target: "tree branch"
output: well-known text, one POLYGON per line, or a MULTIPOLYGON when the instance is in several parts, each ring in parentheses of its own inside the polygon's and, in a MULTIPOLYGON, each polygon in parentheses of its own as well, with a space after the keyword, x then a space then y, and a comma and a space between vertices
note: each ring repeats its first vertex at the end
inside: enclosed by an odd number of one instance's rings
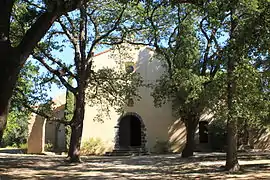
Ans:
POLYGON ((26 96, 23 91, 19 90, 21 89, 16 88, 15 90, 20 93, 23 97, 23 100, 22 105, 26 108, 31 112, 36 114, 47 119, 47 121, 51 121, 60 123, 66 125, 64 126, 69 125, 70 125, 70 122, 64 120, 64 118, 61 118, 53 117, 44 112, 39 110, 32 107, 27 103, 26 96))
POLYGON ((94 27, 94 31, 95 35, 94 34, 95 37, 98 36, 98 29, 97 25, 92 16, 95 12, 97 10, 93 10, 91 13, 87 13, 88 16, 90 20, 94 27))
POLYGON ((74 48, 75 54, 74 61, 77 69, 79 70, 80 68, 80 63, 79 59, 80 59, 82 55, 81 56, 80 47, 78 41, 78 37, 76 37, 72 34, 61 20, 60 18, 57 22, 59 23, 63 31, 64 31, 66 36, 67 36, 74 48))
POLYGON ((63 76, 63 72, 60 70, 56 70, 54 69, 46 63, 42 57, 35 55, 32 56, 39 61, 47 70, 57 76, 63 85, 70 91, 74 94, 78 93, 77 92, 77 88, 72 87, 64 78, 63 76))
POLYGON ((76 47, 77 41, 78 39, 72 34, 61 20, 60 17, 57 21, 60 25, 65 34, 73 45, 74 47, 75 49, 76 47))
POLYGON ((80 71, 80 70, 84 72, 86 69, 86 64, 87 60, 86 53, 86 48, 87 30, 87 20, 86 7, 84 6, 80 8, 80 15, 79 32, 79 44, 81 56, 80 61, 81 67, 80 65, 79 73, 80 71))
POLYGON ((45 57, 54 63, 56 63, 62 70, 62 72, 66 73, 73 78, 77 80, 78 80, 76 75, 69 70, 66 66, 67 65, 64 65, 61 61, 56 59, 51 55, 42 49, 43 48, 37 47, 45 57))
POLYGON ((75 27, 75 26, 72 19, 71 18, 68 13, 65 13, 64 16, 68 21, 72 29, 73 34, 74 33, 76 28, 75 27))
POLYGON ((150 23, 152 27, 154 30, 154 44, 153 44, 156 49, 156 52, 159 54, 163 55, 163 56, 165 59, 167 63, 168 67, 168 72, 171 77, 172 75, 172 64, 170 60, 170 56, 164 51, 162 49, 159 45, 158 42, 157 27, 154 23, 153 18, 154 15, 156 10, 160 7, 162 7, 163 3, 162 1, 161 4, 160 2, 157 6, 156 5, 153 9, 149 18, 150 23))
POLYGON ((9 34, 10 30, 10 19, 12 11, 12 10, 15 0, 7 0, 3 1, 4 0, 0 1, 0 35, 0 49, 2 49, 1 45, 3 44, 4 46, 8 44, 9 46, 10 44, 9 34))
POLYGON ((58 17, 58 14, 55 12, 45 12, 41 16, 40 15, 36 21, 26 33, 20 43, 16 49, 19 53, 22 58, 18 58, 19 63, 22 64, 25 62, 25 61, 29 56, 36 45, 46 33, 49 29, 53 23, 58 17))
POLYGON ((42 117, 46 118, 47 121, 57 122, 65 125, 66 126, 71 124, 71 122, 69 121, 65 121, 64 118, 59 118, 50 116, 47 114, 41 111, 37 110, 36 110, 30 106, 26 103, 24 101, 23 106, 25 107, 30 111, 33 113, 34 113, 42 117))
POLYGON ((30 0, 24 0, 26 3, 34 7, 42 10, 46 10, 46 8, 38 5, 29 1, 30 0))
POLYGON ((96 37, 92 44, 87 56, 87 61, 89 61, 92 56, 92 52, 94 48, 96 45, 97 44, 103 39, 105 38, 117 28, 121 20, 125 10, 126 10, 127 6, 128 5, 125 5, 120 13, 120 14, 115 23, 114 22, 114 26, 108 31, 104 34, 98 37, 98 38, 96 37))

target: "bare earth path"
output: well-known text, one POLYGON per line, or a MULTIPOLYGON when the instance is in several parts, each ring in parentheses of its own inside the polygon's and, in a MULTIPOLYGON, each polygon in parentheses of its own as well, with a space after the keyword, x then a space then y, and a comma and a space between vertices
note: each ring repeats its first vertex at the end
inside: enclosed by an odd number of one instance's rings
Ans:
POLYGON ((183 159, 178 155, 141 156, 127 157, 84 157, 82 158, 84 162, 80 164, 69 164, 65 162, 65 156, 34 155, 12 154, 0 153, 0 180, 17 179, 89 179, 93 180, 114 179, 118 180, 133 179, 160 179, 164 180, 185 179, 238 179, 242 180, 261 179, 270 179, 270 154, 262 153, 240 154, 240 163, 244 169, 243 171, 237 174, 231 174, 223 172, 220 167, 224 164, 225 155, 222 153, 216 153, 206 154, 198 153, 195 157, 188 159, 183 159))

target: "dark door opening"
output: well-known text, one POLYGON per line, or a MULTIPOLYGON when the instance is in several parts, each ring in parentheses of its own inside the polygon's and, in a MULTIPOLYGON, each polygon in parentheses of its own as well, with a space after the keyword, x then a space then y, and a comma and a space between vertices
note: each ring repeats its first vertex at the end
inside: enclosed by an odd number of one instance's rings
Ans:
POLYGON ((199 137, 200 143, 208 143, 208 122, 206 121, 200 121, 199 124, 199 137))
POLYGON ((131 115, 129 115, 124 117, 120 120, 119 129, 119 146, 122 147, 137 146, 141 146, 141 123, 139 119, 135 116, 131 115))

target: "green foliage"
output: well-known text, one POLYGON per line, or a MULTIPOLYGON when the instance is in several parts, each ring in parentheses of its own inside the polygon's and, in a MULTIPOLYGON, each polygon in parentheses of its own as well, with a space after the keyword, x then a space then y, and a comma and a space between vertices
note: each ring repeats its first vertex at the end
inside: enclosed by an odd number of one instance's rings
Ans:
POLYGON ((71 132, 71 127, 69 126, 65 126, 65 135, 66 149, 68 149, 70 144, 71 132))
POLYGON ((44 147, 44 150, 47 152, 53 152, 54 150, 53 144, 51 143, 46 143, 44 147))
MULTIPOLYGON (((20 1, 15 1, 13 8, 13 11, 11 12, 12 20, 10 24, 10 35, 12 46, 17 46, 20 42, 24 36, 27 30, 32 26, 36 19, 41 13, 42 12, 40 8, 37 8, 38 4, 37 6, 30 5, 27 2, 19 0, 20 1)), ((37 2, 41 4, 38 5, 42 6, 42 1, 37 2)))
POLYGON ((157 140, 156 143, 153 148, 152 152, 158 154, 165 154, 169 153, 169 145, 168 141, 163 141, 157 140))
POLYGON ((210 145, 213 151, 223 151, 225 150, 226 142, 226 124, 224 119, 218 119, 211 122, 208 127, 208 131, 209 135, 210 145))
MULTIPOLYGON (((69 122, 71 121, 73 117, 75 101, 73 93, 71 93, 68 89, 66 92, 66 101, 64 115, 64 119, 69 122)), ((70 126, 66 126, 65 129, 65 134, 66 148, 68 149, 70 143, 71 133, 71 128, 70 126)), ((68 83, 72 84, 73 82, 73 78, 69 78, 68 81, 68 83)))
MULTIPOLYGON (((135 73, 126 73, 124 68, 120 67, 120 65, 115 68, 111 68, 106 67, 99 69, 95 67, 95 57, 93 57, 94 51, 98 51, 105 48, 111 48, 115 43, 119 44, 126 31, 130 30, 129 24, 130 16, 129 12, 136 8, 136 3, 132 2, 127 2, 123 4, 116 1, 110 1, 110 3, 103 1, 95 2, 90 0, 86 6, 77 11, 71 12, 59 18, 56 25, 50 29, 47 37, 43 41, 39 43, 38 48, 33 52, 34 57, 38 60, 47 68, 53 79, 58 77, 59 81, 55 82, 63 85, 72 92, 75 96, 78 95, 78 87, 83 87, 85 89, 87 101, 90 106, 98 106, 99 112, 95 118, 97 120, 102 121, 103 117, 107 115, 111 109, 109 107, 115 108, 118 112, 122 112, 124 105, 131 101, 140 99, 137 90, 142 82, 139 75, 135 73), (70 47, 74 52, 74 61, 68 62, 53 54, 58 51, 60 53, 70 47), (71 76, 75 83, 72 84, 66 81, 71 76), (86 33, 84 37, 78 35, 81 33, 86 33), (86 28, 81 28, 85 22, 86 28), (76 44, 81 44, 80 49, 76 44), (86 68, 81 68, 79 65, 80 64, 86 68), (82 22, 82 18, 86 20, 82 22), (87 32, 81 32, 85 30, 87 32), (47 65, 51 63, 53 65, 47 65), (119 66, 121 70, 119 72, 119 66), (61 41, 58 40, 60 37, 61 41)), ((69 111, 66 106, 67 111, 69 111)))
POLYGON ((83 142, 82 145, 80 153, 82 155, 87 155, 85 156, 92 155, 101 155, 105 153, 106 149, 104 142, 99 138, 89 138, 88 140, 83 142))
POLYGON ((28 146, 28 144, 26 143, 22 144, 20 144, 19 148, 26 150, 27 150, 28 146))
MULTIPOLYGON (((35 65, 30 62, 27 62, 21 71, 18 80, 17 85, 14 91, 11 101, 10 105, 10 109, 7 123, 7 127, 3 137, 3 146, 11 146, 16 145, 18 148, 20 144, 26 143, 27 138, 28 126, 28 122, 30 118, 31 111, 27 108, 32 106, 34 108, 39 103, 45 103, 51 100, 47 97, 46 90, 46 86, 42 84, 42 78, 38 75, 39 68, 35 65)), ((40 107, 41 109, 48 110, 48 107, 44 105, 44 106, 40 107)))
POLYGON ((206 108, 212 109, 221 119, 225 119, 228 113, 226 105, 227 91, 227 62, 228 58, 232 58, 237 65, 233 77, 236 82, 236 93, 233 100, 234 105, 232 115, 236 118, 244 118, 250 120, 250 124, 255 123, 261 123, 269 119, 269 76, 267 72, 267 63, 269 63, 269 49, 265 46, 269 41, 269 33, 265 32, 269 30, 269 17, 269 2, 262 0, 256 0, 252 1, 236 1, 228 3, 224 3, 224 1, 212 1, 197 9, 193 6, 185 5, 181 5, 173 7, 160 6, 153 2, 150 6, 157 9, 151 16, 147 16, 152 23, 146 25, 149 29, 146 36, 140 36, 145 39, 151 33, 154 37, 150 42, 156 49, 158 58, 163 59, 165 66, 168 70, 155 84, 153 95, 156 105, 160 106, 167 101, 173 101, 176 114, 184 114, 198 112, 202 112, 206 108), (236 30, 232 29, 232 18, 237 25, 236 30), (166 18, 166 24, 159 24, 161 18, 166 18), (233 11, 236 13, 230 18, 229 11, 233 11), (257 30, 263 33, 258 35, 257 30), (263 27, 263 23, 268 24, 263 27))
POLYGON ((21 111, 11 111, 9 114, 7 124, 7 126, 3 136, 3 146, 13 146, 20 147, 21 144, 25 144, 27 139, 27 136, 28 120, 30 116, 29 112, 21 111))
POLYGON ((116 71, 112 69, 108 68, 104 68, 96 71, 94 75, 98 81, 93 81, 90 85, 87 94, 88 105, 98 107, 98 113, 95 117, 94 120, 102 122, 105 117, 110 117, 109 112, 114 109, 121 114, 124 110, 125 105, 127 104, 129 100, 136 101, 140 100, 140 96, 138 93, 137 89, 142 83, 141 76, 136 73, 127 73, 123 70, 116 71))
POLYGON ((207 18, 202 20, 203 15, 200 9, 192 5, 186 4, 181 4, 173 6, 164 2, 149 1, 146 5, 144 13, 147 18, 143 22, 144 30, 135 33, 139 38, 135 41, 141 41, 152 46, 156 49, 156 54, 155 58, 161 61, 167 70, 160 79, 152 83, 153 91, 152 95, 156 106, 160 106, 168 101, 173 101, 174 114, 177 116, 187 117, 191 115, 199 116, 206 108, 212 106, 209 100, 214 96, 213 92, 219 92, 214 90, 219 87, 214 87, 213 79, 220 69, 221 63, 219 53, 220 53, 218 39, 215 34, 210 38, 206 32, 210 32, 215 28, 212 24, 206 25, 207 18))

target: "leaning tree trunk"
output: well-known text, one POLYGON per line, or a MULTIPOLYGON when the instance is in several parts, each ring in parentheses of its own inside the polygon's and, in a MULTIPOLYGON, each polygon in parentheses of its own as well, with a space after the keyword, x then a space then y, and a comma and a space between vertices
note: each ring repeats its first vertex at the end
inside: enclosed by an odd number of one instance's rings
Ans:
POLYGON ((26 33, 17 47, 12 47, 10 41, 10 24, 12 8, 15 1, 7 0, 1 0, 0 3, 0 80, 1 84, 0 93, 0 142, 5 129, 9 107, 9 102, 10 100, 17 81, 19 72, 25 62, 33 50, 35 46, 46 33, 53 23, 56 18, 60 15, 55 12, 45 12, 38 17, 36 21, 26 33))
POLYGON ((7 53, 2 52, 2 50, 4 51, 1 47, 3 48, 4 47, 0 45, 0 52, 1 58, 0 75, 1 88, 0 89, 0 146, 2 142, 2 137, 6 126, 8 113, 9 111, 9 103, 11 99, 12 93, 17 81, 17 79, 19 72, 19 66, 18 64, 16 68, 16 63, 13 58, 11 54, 7 52, 7 53))
POLYGON ((186 130, 187 132, 186 139, 186 143, 184 148, 182 152, 182 157, 184 157, 184 158, 193 156, 195 148, 195 134, 196 128, 198 124, 199 120, 198 116, 192 115, 190 115, 185 121, 186 130))
POLYGON ((70 162, 80 162, 80 151, 81 141, 83 126, 84 117, 85 109, 85 95, 84 88, 80 87, 79 90, 78 94, 76 96, 75 106, 74 115, 71 122, 71 135, 69 147, 68 156, 70 158, 70 162))
POLYGON ((1 144, 2 138, 7 121, 8 107, 9 101, 11 97, 15 82, 13 76, 16 76, 16 64, 13 65, 13 60, 12 56, 14 56, 12 47, 11 46, 9 38, 10 20, 11 11, 13 6, 13 1, 3 0, 1 1, 0 2, 0 64, 1 62, 0 69, 0 80, 1 84, 0 93, 0 146, 1 144))

